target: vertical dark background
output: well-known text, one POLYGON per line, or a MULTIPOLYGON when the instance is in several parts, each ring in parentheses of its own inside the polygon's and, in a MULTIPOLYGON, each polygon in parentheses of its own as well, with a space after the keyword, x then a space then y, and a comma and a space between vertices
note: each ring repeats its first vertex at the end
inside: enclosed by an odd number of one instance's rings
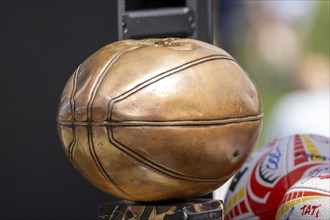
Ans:
MULTIPOLYGON (((118 40, 117 0, 52 1, 1 1, 0 2, 1 30, 0 34, 1 48, 1 106, 1 136, 0 141, 1 195, 0 218, 5 220, 18 219, 57 219, 97 219, 98 205, 115 199, 105 194, 85 180, 67 160, 58 140, 56 122, 57 105, 62 91, 69 77, 81 62, 101 47, 118 40)), ((185 5, 185 0, 125 0, 126 11, 167 7, 180 7, 185 5)), ((200 21, 207 21, 207 13, 197 13, 200 21)), ((211 197, 211 194, 205 196, 211 197)))
POLYGON ((77 66, 86 58, 102 46, 117 40, 117 26, 116 1, 53 1, 49 2, 37 1, 1 1, 1 139, 1 219, 97 219, 97 204, 114 200, 90 184, 76 171, 66 158, 58 141, 56 127, 56 118, 57 104, 63 88, 68 78, 77 66))

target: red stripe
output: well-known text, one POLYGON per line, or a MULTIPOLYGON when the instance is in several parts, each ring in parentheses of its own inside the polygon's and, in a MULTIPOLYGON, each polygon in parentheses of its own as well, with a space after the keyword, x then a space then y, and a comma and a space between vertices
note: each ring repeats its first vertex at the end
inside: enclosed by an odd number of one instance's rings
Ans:
POLYGON ((293 195, 293 199, 297 198, 298 192, 294 192, 293 195))
POLYGON ((321 196, 330 197, 330 194, 326 194, 317 192, 309 191, 304 191, 304 197, 309 196, 321 196))
POLYGON ((243 201, 239 204, 242 214, 243 214, 248 212, 247 208, 244 201, 243 201))
POLYGON ((302 150, 295 150, 294 153, 296 157, 298 156, 302 156, 307 157, 305 155, 306 151, 302 150))
POLYGON ((294 148, 295 152, 297 150, 304 149, 304 146, 302 145, 299 146, 294 148))
POLYGON ((288 195, 286 193, 283 200, 285 203, 287 200, 288 195))
POLYGON ((233 212, 233 210, 231 210, 229 214, 230 219, 232 219, 234 217, 233 212))
POLYGON ((295 164, 296 165, 297 165, 304 162, 308 161, 307 157, 299 157, 301 158, 296 158, 294 162, 295 164))
POLYGON ((234 208, 234 212, 235 216, 238 216, 240 214, 238 208, 238 206, 235 206, 234 208))
MULTIPOLYGON (((260 213, 264 213, 268 212, 270 219, 275 219, 276 213, 277 210, 287 189, 292 185, 298 180, 300 179, 305 170, 309 169, 311 167, 319 165, 319 164, 309 164, 298 168, 292 171, 288 174, 281 177, 278 181, 275 186, 271 187, 267 187, 262 185, 257 181, 255 176, 257 171, 256 165, 251 176, 250 182, 252 193, 253 193, 260 198, 264 198, 267 193, 271 193, 270 194, 265 204, 262 204, 252 199, 249 190, 247 192, 247 196, 248 202, 254 214, 257 215, 260 213)), ((268 219, 266 218, 260 218, 263 219, 268 219)))

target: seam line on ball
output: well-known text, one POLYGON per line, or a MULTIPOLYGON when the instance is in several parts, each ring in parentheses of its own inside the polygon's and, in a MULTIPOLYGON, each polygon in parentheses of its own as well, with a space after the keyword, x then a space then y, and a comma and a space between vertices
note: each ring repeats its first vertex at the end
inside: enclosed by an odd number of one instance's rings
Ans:
POLYGON ((88 136, 88 144, 91 156, 96 166, 99 170, 103 177, 110 183, 113 188, 117 190, 117 192, 118 192, 126 197, 133 199, 135 199, 126 193, 115 184, 106 171, 102 165, 102 164, 96 153, 94 144, 93 139, 93 132, 91 128, 87 128, 88 136))
MULTIPOLYGON (((74 120, 76 120, 75 113, 75 98, 74 98, 76 91, 77 81, 79 72, 81 65, 79 65, 74 74, 73 80, 72 90, 69 101, 72 118, 74 120)), ((71 144, 69 145, 68 152, 69 158, 71 162, 75 165, 74 158, 73 160, 74 149, 76 145, 76 132, 74 127, 73 129, 73 140, 71 144)))
POLYGON ((108 104, 108 117, 107 115, 108 120, 112 118, 113 110, 113 108, 116 102, 123 100, 139 91, 148 86, 167 77, 189 68, 206 62, 218 60, 230 60, 236 62, 235 60, 227 56, 221 55, 212 55, 204 57, 193 60, 181 65, 161 73, 155 76, 154 76, 147 80, 126 91, 120 95, 110 100, 108 104))
POLYGON ((234 118, 216 119, 193 120, 179 120, 157 121, 140 121, 134 120, 112 121, 74 121, 70 120, 66 121, 62 121, 58 120, 58 125, 77 126, 114 126, 118 127, 123 126, 216 126, 247 122, 252 121, 257 121, 262 120, 263 114, 258 114, 260 115, 256 115, 241 117, 234 118))
POLYGON ((190 176, 176 172, 158 164, 138 154, 130 149, 126 146, 116 140, 113 135, 112 128, 106 130, 108 130, 108 135, 109 141, 110 143, 121 151, 125 153, 136 160, 163 174, 165 174, 174 178, 182 180, 189 181, 198 182, 208 184, 217 183, 223 180, 226 180, 230 178, 233 174, 233 173, 227 175, 220 178, 212 178, 208 179, 204 178, 199 178, 190 176))
MULTIPOLYGON (((91 91, 87 106, 87 120, 92 121, 92 113, 94 101, 98 90, 105 76, 110 71, 108 71, 120 56, 126 52, 134 50, 140 47, 135 47, 116 53, 114 56, 108 63, 106 63, 98 77, 97 76, 96 82, 91 91)), ((92 129, 88 126, 88 140, 89 148, 92 158, 98 169, 104 177, 112 186, 114 188, 121 194, 122 194, 126 197, 133 199, 135 199, 126 193, 116 185, 109 175, 105 170, 95 150, 95 148, 93 140, 93 133, 92 129)))
POLYGON ((87 116, 88 120, 92 120, 92 115, 93 107, 96 96, 101 84, 102 84, 104 78, 108 75, 109 71, 113 65, 118 60, 120 56, 127 52, 129 52, 140 48, 142 47, 132 47, 134 48, 127 49, 117 53, 114 56, 104 67, 100 74, 98 76, 96 80, 96 82, 94 86, 91 90, 90 98, 87 105, 87 116))

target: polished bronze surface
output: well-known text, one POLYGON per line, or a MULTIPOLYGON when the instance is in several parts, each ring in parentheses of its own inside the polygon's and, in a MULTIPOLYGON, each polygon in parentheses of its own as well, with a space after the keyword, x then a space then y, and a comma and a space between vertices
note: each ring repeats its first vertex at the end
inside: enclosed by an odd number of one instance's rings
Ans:
POLYGON ((257 140, 261 128, 262 114, 260 99, 257 90, 245 72, 230 55, 221 49, 200 41, 189 39, 165 38, 167 39, 124 40, 110 44, 100 49, 85 60, 77 69, 68 81, 60 100, 57 119, 59 136, 66 154, 68 158, 83 176, 100 189, 116 197, 136 201, 152 201, 193 197, 203 195, 216 189, 232 176, 246 159, 257 140))

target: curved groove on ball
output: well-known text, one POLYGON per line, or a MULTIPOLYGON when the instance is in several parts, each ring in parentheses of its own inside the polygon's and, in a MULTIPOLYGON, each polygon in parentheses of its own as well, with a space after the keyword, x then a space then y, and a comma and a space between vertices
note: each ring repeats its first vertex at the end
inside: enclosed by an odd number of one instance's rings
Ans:
POLYGON ((75 121, 75 101, 74 97, 76 90, 78 75, 78 71, 79 73, 80 66, 79 66, 74 73, 74 76, 72 82, 73 83, 72 87, 72 91, 70 97, 70 107, 73 121, 74 119, 75 121))
POLYGON ((186 63, 163 72, 137 85, 133 88, 114 98, 109 101, 108 108, 108 120, 112 120, 112 116, 113 108, 115 103, 124 99, 134 94, 140 90, 160 80, 169 76, 177 73, 181 71, 189 68, 209 61, 220 60, 230 60, 235 62, 236 61, 226 56, 220 55, 211 55, 209 56, 203 57, 186 63))
POLYGON ((87 128, 88 132, 88 141, 90 152, 92 156, 92 158, 94 162, 97 166, 99 170, 101 173, 110 184, 119 192, 129 198, 134 199, 134 198, 129 195, 122 190, 115 184, 107 173, 104 169, 95 151, 95 149, 93 139, 92 130, 91 128, 87 128))
POLYGON ((91 94, 89 100, 87 104, 87 121, 92 121, 92 109, 94 102, 95 97, 100 84, 101 84, 102 80, 104 77, 109 71, 112 65, 122 53, 126 52, 124 51, 120 52, 118 52, 115 54, 113 59, 109 60, 109 61, 103 68, 103 69, 96 79, 95 85, 94 86, 91 90, 91 94))
MULTIPOLYGON (((94 87, 90 90, 92 90, 87 105, 87 119, 88 121, 92 121, 92 110, 95 97, 99 87, 102 82, 102 81, 105 76, 109 71, 111 67, 122 54, 128 51, 131 51, 138 48, 139 47, 133 47, 133 48, 118 52, 114 55, 114 58, 109 61, 103 68, 103 69, 97 78, 94 87)), ((88 129, 90 152, 95 163, 102 174, 119 192, 128 197, 132 199, 135 199, 127 194, 116 185, 111 179, 104 169, 102 164, 97 155, 95 151, 95 147, 93 141, 92 133, 92 129, 89 127, 88 129)))
POLYGON ((94 88, 92 90, 91 96, 89 101, 87 105, 87 116, 88 114, 87 120, 89 121, 93 121, 92 116, 92 112, 94 101, 95 98, 98 91, 99 87, 102 82, 104 78, 109 72, 109 71, 112 66, 121 55, 129 51, 131 51, 139 48, 141 47, 134 47, 130 49, 129 49, 119 52, 115 55, 113 59, 110 60, 108 64, 104 67, 103 71, 99 74, 99 76, 96 81, 94 88))
POLYGON ((69 145, 68 150, 69 157, 70 161, 74 164, 73 154, 74 152, 74 148, 76 144, 76 131, 75 127, 72 128, 73 138, 72 143, 69 145))
POLYGON ((144 121, 134 120, 130 121, 130 120, 115 121, 105 122, 101 124, 103 125, 114 126, 118 127, 125 126, 211 126, 224 125, 254 121, 258 121, 262 119, 263 115, 259 113, 259 115, 248 116, 244 117, 240 117, 224 119, 212 119, 204 120, 206 119, 200 120, 175 120, 169 121, 171 120, 163 121, 144 121))
POLYGON ((121 143, 116 140, 113 135, 112 129, 110 126, 108 129, 108 135, 110 143, 123 152, 127 154, 142 163, 158 171, 169 176, 179 179, 184 180, 197 182, 214 183, 222 181, 229 178, 229 177, 233 175, 233 173, 229 174, 220 178, 211 179, 211 178, 206 179, 202 178, 198 178, 173 171, 161 165, 156 163, 153 161, 142 156, 130 149, 128 147, 121 143))
MULTIPOLYGON (((81 65, 80 64, 74 73, 74 76, 72 82, 73 83, 72 90, 70 97, 70 103, 69 101, 72 116, 72 120, 75 121, 75 100, 74 96, 76 91, 77 82, 78 78, 78 76, 80 68, 81 65)), ((73 130, 73 144, 72 142, 68 149, 69 157, 70 161, 74 164, 73 154, 76 141, 76 135, 74 127, 73 130)))
POLYGON ((220 119, 211 119, 205 120, 207 119, 200 120, 196 119, 192 120, 177 120, 157 121, 153 121, 131 120, 124 120, 120 121, 116 120, 108 121, 91 122, 87 121, 83 121, 61 120, 57 120, 58 124, 66 126, 103 126, 108 127, 113 126, 117 127, 126 126, 209 126, 222 125, 252 121, 258 121, 262 119, 263 113, 258 115, 254 115, 243 117, 228 118, 220 119))

